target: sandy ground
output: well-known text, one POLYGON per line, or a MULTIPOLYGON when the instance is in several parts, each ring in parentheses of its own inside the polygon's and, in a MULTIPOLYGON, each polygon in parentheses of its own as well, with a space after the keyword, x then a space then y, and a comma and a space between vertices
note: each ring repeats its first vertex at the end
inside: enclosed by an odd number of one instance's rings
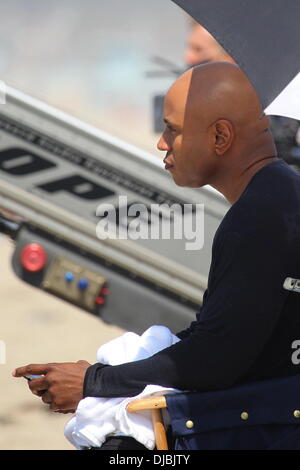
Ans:
MULTIPOLYGON (((76 361, 80 359, 85 359, 92 363, 96 362, 96 352, 99 345, 122 334, 123 330, 113 326, 107 325, 99 319, 56 298, 34 288, 20 281, 14 274, 10 266, 10 259, 13 248, 12 242, 5 238, 0 238, 1 262, 0 281, 1 315, 0 346, 5 345, 6 359, 5 364, 0 364, 1 390, 0 421, 0 450, 24 449, 49 450, 54 449, 65 450, 73 448, 64 437, 63 430, 66 423, 72 415, 62 415, 50 412, 40 399, 32 394, 29 390, 25 379, 12 377, 11 372, 15 367, 32 363, 76 361)), ((4 362, 3 351, 0 357, 0 362, 4 362)))

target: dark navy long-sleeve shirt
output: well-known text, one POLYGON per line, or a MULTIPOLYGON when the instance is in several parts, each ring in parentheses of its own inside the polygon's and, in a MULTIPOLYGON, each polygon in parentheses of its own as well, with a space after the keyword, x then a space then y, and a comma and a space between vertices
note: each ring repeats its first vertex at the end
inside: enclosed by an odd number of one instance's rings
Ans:
POLYGON ((212 258, 207 287, 201 309, 188 329, 177 334, 182 340, 147 359, 115 366, 94 365, 87 369, 84 386, 84 396, 94 396, 109 397, 138 395, 148 383, 185 390, 206 391, 227 388, 239 383, 300 373, 300 365, 292 363, 292 343, 300 338, 300 293, 288 291, 282 287, 287 277, 300 279, 300 176, 280 159, 268 164, 256 173, 241 196, 228 211, 215 234, 212 250, 212 258))

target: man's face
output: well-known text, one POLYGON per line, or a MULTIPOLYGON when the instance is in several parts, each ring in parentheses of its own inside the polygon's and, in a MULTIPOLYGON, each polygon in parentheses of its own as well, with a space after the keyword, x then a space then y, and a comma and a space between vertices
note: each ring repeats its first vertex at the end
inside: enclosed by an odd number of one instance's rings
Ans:
POLYGON ((176 184, 180 186, 191 187, 200 187, 209 183, 211 174, 214 170, 213 164, 214 160, 211 147, 212 141, 205 119, 198 119, 193 108, 189 94, 189 87, 179 86, 175 83, 166 96, 164 107, 164 119, 166 126, 164 131, 157 144, 157 149, 167 152, 164 161, 167 170, 171 173, 176 184))
POLYGON ((222 61, 235 62, 220 45, 209 32, 200 25, 195 25, 192 29, 188 35, 187 42, 184 54, 184 61, 187 66, 190 67, 200 64, 211 62, 222 61))
POLYGON ((191 31, 188 37, 186 48, 184 55, 184 60, 187 66, 193 66, 201 63, 215 61, 220 59, 220 48, 218 44, 212 36, 201 26, 197 24, 191 31))

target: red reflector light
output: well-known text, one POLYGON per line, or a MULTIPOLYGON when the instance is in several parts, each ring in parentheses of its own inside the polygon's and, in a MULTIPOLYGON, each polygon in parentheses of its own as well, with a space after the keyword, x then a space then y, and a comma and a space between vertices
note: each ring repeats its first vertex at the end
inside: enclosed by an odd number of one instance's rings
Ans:
POLYGON ((105 303, 105 299, 101 297, 97 297, 95 300, 96 304, 101 305, 103 305, 105 303))
POLYGON ((20 256, 20 261, 23 267, 28 271, 33 272, 37 272, 41 270, 45 265, 47 261, 47 256, 46 252, 43 247, 36 243, 32 243, 25 246, 22 250, 20 256))
POLYGON ((103 295, 107 295, 109 291, 110 290, 106 287, 105 287, 101 289, 100 294, 103 295))

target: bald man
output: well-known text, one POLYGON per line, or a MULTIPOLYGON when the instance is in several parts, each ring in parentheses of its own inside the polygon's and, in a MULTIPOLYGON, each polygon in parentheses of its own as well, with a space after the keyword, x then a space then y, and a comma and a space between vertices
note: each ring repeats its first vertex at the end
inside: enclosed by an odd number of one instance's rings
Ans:
POLYGON ((164 111, 165 131, 158 143, 158 149, 167 152, 165 159, 166 169, 170 171, 177 185, 189 187, 200 187, 210 184, 224 194, 231 204, 238 199, 254 173, 271 160, 276 160, 276 151, 273 140, 268 128, 269 120, 264 114, 257 96, 246 77, 236 65, 223 63, 211 63, 188 71, 179 78, 171 88, 166 97, 164 111), (227 158, 220 158, 225 154, 227 158))
POLYGON ((207 391, 223 389, 243 383, 269 378, 292 375, 300 372, 300 366, 292 362, 292 343, 300 337, 300 294, 290 289, 287 278, 300 278, 300 177, 278 158, 269 128, 269 120, 264 114, 256 94, 246 77, 236 65, 227 63, 212 63, 191 69, 182 75, 167 93, 164 110, 165 130, 158 143, 158 148, 166 154, 164 158, 165 166, 177 185, 192 188, 198 188, 208 184, 219 190, 232 205, 217 231, 213 243, 211 268, 202 306, 189 328, 177 334, 181 341, 147 359, 116 366, 97 364, 90 366, 87 362, 61 364, 33 365, 18 368, 13 375, 45 374, 44 378, 33 380, 29 387, 55 410, 68 411, 76 409, 79 399, 88 396, 101 397, 132 396, 139 394, 149 383, 185 390, 207 391))

